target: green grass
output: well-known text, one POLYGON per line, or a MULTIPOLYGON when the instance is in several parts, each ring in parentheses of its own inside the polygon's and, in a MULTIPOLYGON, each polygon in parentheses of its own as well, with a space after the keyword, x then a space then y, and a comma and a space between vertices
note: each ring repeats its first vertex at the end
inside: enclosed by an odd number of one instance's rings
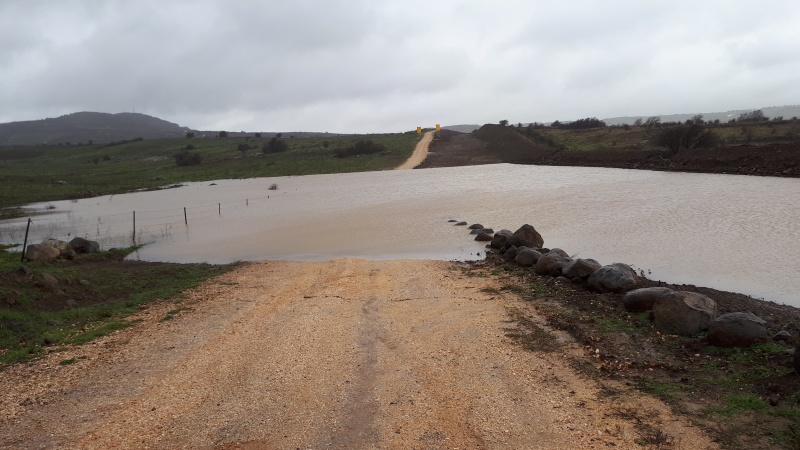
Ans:
POLYGON ((390 169, 399 165, 409 157, 420 137, 414 132, 409 133, 337 136, 322 138, 285 138, 290 150, 281 153, 263 154, 260 149, 267 139, 247 138, 209 138, 145 140, 107 147, 98 145, 33 147, 25 148, 0 148, 0 208, 86 196, 87 192, 114 194, 190 181, 354 172, 390 169), (346 158, 334 158, 335 149, 352 145, 360 140, 370 140, 387 148, 383 153, 346 158), (189 152, 201 154, 201 165, 177 167, 174 156, 190 144, 195 147, 189 152), (236 149, 241 142, 256 147, 243 153, 236 149), (327 140, 329 148, 322 146, 327 140), (31 157, 19 157, 27 153, 31 157))
MULTIPOLYGON (((26 263, 31 273, 23 279, 16 272, 19 263, 18 254, 5 252, 3 248, 0 252, 0 296, 4 301, 0 303, 0 365, 22 361, 42 354, 46 349, 68 344, 77 345, 136 324, 126 318, 151 302, 176 298, 182 291, 194 287, 202 281, 230 270, 234 265, 147 263, 119 260, 133 249, 114 252, 104 252, 87 259, 80 258, 75 261, 37 262, 26 263), (55 299, 52 293, 38 285, 37 281, 44 271, 56 277, 66 296, 76 301, 74 306, 68 307, 64 300, 55 299), (78 282, 84 279, 88 284, 78 282)), ((179 307, 167 314, 171 317, 189 308, 179 307)))

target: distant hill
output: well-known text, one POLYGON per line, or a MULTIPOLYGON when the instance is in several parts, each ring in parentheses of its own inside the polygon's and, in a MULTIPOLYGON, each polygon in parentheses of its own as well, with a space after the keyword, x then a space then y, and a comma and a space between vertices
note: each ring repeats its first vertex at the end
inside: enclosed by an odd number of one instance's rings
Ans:
MULTIPOLYGON (((781 116, 788 120, 794 117, 800 117, 800 105, 791 105, 787 106, 758 108, 742 110, 736 110, 724 112, 700 113, 694 113, 659 115, 662 122, 684 122, 697 114, 702 114, 705 121, 713 121, 718 119, 722 122, 727 122, 731 119, 737 118, 743 113, 750 112, 754 110, 759 109, 770 119, 781 116)), ((602 119, 609 126, 614 125, 633 124, 636 119, 640 118, 645 121, 649 116, 627 116, 623 117, 618 117, 602 119)))
POLYGON ((105 143, 132 139, 140 137, 145 139, 179 137, 183 137, 190 129, 158 118, 138 113, 123 113, 113 114, 94 112, 79 112, 58 117, 39 120, 13 122, 0 124, 0 146, 72 143, 105 143))

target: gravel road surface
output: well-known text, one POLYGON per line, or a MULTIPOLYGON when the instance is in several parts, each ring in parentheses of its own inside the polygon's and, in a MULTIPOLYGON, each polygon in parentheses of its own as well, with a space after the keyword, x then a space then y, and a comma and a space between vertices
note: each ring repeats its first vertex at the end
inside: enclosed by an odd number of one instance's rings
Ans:
POLYGON ((612 396, 602 395, 597 384, 571 370, 566 354, 579 346, 567 342, 561 351, 547 353, 527 350, 505 335, 516 325, 508 311, 514 310, 536 320, 532 306, 498 290, 494 279, 464 276, 453 262, 433 261, 342 259, 324 262, 263 262, 244 265, 189 292, 179 306, 187 308, 170 320, 161 320, 177 306, 171 302, 150 306, 137 315, 142 322, 93 342, 0 371, 0 445, 4 448, 57 448, 114 449, 164 448, 251 449, 508 449, 639 448, 636 421, 618 412, 631 408, 654 421, 675 440, 675 448, 698 449, 713 448, 701 431, 684 425, 663 404, 631 392, 612 396), (62 366, 58 362, 75 357, 77 363, 62 366))

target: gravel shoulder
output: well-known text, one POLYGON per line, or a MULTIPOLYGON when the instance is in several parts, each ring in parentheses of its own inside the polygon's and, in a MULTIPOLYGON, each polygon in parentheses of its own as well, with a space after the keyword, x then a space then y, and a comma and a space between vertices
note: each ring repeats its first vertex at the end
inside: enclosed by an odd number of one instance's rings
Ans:
POLYGON ((531 305, 498 290, 494 278, 470 277, 453 263, 438 261, 375 261, 343 259, 324 262, 267 262, 247 264, 187 292, 182 304, 189 308, 164 322, 170 302, 150 306, 138 315, 143 322, 87 344, 4 370, 0 381, 0 448, 475 448, 639 448, 642 415, 676 440, 676 448, 715 448, 700 430, 687 426, 661 402, 619 386, 621 395, 603 397, 597 384, 569 367, 570 353, 583 351, 565 336, 558 352, 529 351, 512 338, 519 315, 535 321, 540 319, 531 305), (619 412, 632 410, 643 412, 635 420, 619 412), (75 358, 76 364, 60 365, 59 361, 75 358))

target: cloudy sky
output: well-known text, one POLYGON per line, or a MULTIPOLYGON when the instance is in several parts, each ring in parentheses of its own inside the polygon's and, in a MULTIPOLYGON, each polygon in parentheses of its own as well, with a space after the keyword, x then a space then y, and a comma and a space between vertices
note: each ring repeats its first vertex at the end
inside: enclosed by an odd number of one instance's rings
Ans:
POLYGON ((270 131, 391 132, 441 124, 568 120, 580 118, 723 111, 800 103, 800 3, 796 0, 587 1, 289 0, 283 1, 123 0, 0 0, 0 122, 46 118, 78 111, 141 112, 197 129, 270 131))

